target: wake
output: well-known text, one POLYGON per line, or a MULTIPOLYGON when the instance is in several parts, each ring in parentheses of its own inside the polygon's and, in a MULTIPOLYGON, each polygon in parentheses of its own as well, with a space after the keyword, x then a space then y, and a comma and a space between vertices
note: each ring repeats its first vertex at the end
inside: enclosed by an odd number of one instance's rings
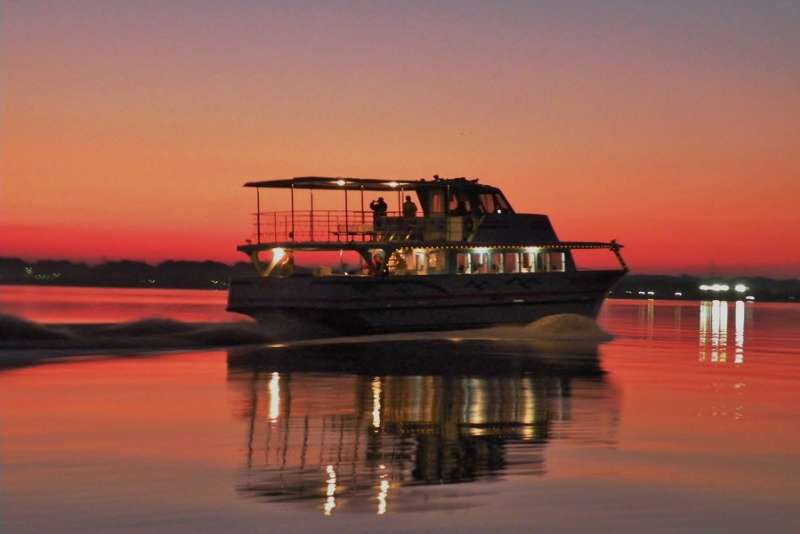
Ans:
POLYGON ((599 344, 612 339, 611 335, 601 329, 594 320, 580 315, 566 314, 547 316, 527 326, 506 326, 475 330, 422 332, 339 337, 309 335, 302 339, 281 331, 281 324, 266 326, 251 322, 215 323, 189 323, 163 318, 152 318, 113 324, 90 324, 56 325, 39 323, 14 316, 0 314, 0 366, 11 361, 10 353, 33 355, 43 351, 74 355, 109 351, 122 353, 196 349, 256 345, 296 347, 361 343, 385 343, 396 341, 448 340, 455 342, 463 340, 476 340, 521 343, 541 351, 566 354, 594 352, 599 344))
POLYGON ((232 323, 188 323, 167 319, 155 318, 112 324, 49 325, 31 321, 14 316, 0 314, 0 349, 99 349, 122 348, 161 349, 227 346, 272 342, 276 337, 257 324, 248 322, 232 323))

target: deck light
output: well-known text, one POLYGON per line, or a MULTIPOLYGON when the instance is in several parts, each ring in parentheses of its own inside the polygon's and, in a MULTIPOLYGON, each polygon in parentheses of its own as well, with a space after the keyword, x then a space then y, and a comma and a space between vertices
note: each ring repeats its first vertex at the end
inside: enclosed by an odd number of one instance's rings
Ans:
POLYGON ((755 299, 755 297, 751 295, 749 295, 744 298, 749 301, 754 301, 755 299))
POLYGON ((747 291, 749 289, 746 285, 739 283, 741 284, 737 284, 734 286, 734 290, 739 293, 743 293, 747 291))
POLYGON ((473 248, 473 253, 480 254, 487 253, 489 252, 489 248, 485 247, 476 247, 478 248, 473 248))
POLYGON ((674 292, 674 296, 679 296, 677 297, 683 296, 683 293, 681 292, 674 292))
POLYGON ((285 250, 281 247, 277 247, 272 249, 272 262, 276 262, 283 258, 285 254, 285 250))

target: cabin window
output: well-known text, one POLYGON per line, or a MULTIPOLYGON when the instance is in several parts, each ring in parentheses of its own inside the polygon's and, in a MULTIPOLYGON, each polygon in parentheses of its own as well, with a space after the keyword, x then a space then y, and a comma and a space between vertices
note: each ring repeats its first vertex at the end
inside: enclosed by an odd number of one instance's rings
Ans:
POLYGON ((440 190, 434 190, 429 193, 428 206, 428 210, 426 215, 440 215, 444 214, 444 192, 440 190))
POLYGON ((470 265, 470 254, 468 253, 461 252, 456 255, 457 274, 467 274, 471 272, 470 265))
POLYGON ((415 269, 414 254, 411 250, 406 250, 404 251, 397 251, 389 258, 389 271, 394 274, 399 275, 413 273, 415 269))
POLYGON ((464 216, 472 213, 472 205, 468 196, 464 194, 464 192, 459 191, 457 192, 451 192, 449 201, 448 202, 448 212, 453 215, 457 215, 464 216))
POLYGON ((536 269, 536 255, 534 251, 526 251, 521 254, 522 258, 520 272, 530 273, 531 272, 535 272, 543 269, 536 269))
POLYGON ((479 251, 481 252, 473 252, 470 254, 471 272, 474 273, 485 273, 489 272, 488 252, 479 251))
POLYGON ((548 270, 551 271, 561 272, 565 271, 565 252, 550 252, 547 254, 549 266, 548 270))
POLYGON ((494 252, 490 254, 490 258, 489 268, 492 273, 504 273, 504 255, 498 252, 494 252))
POLYGON ((504 271, 502 272, 510 273, 514 273, 519 272, 519 253, 513 252, 508 252, 504 254, 504 265, 503 263, 504 271))
POLYGON ((444 272, 445 268, 445 256, 444 251, 438 250, 434 251, 429 251, 427 254, 427 273, 440 273, 444 272))
POLYGON ((415 270, 417 274, 426 274, 427 270, 427 263, 426 254, 424 250, 419 250, 414 252, 414 262, 415 270))
POLYGON ((490 193, 480 194, 480 199, 484 214, 485 213, 495 213, 495 208, 494 195, 490 193))
POLYGON ((497 213, 511 213, 512 211, 509 203, 501 193, 494 193, 494 211, 497 213))

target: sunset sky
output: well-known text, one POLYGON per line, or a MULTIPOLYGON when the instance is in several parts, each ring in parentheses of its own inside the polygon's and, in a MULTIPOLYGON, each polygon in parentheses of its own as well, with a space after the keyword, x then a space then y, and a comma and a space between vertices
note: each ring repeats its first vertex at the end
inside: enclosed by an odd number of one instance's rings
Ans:
MULTIPOLYGON (((92 2, 6 1, 0 10, 0 257, 103 259, 242 259, 234 247, 249 236, 255 193, 239 186, 246 180, 309 175, 388 177, 470 176, 503 188, 517 211, 549 214, 562 240, 620 240, 634 272, 800 275, 800 1, 407 2, 125 1, 100 0, 92 2)), ((274 198, 263 209, 288 207, 274 198)))

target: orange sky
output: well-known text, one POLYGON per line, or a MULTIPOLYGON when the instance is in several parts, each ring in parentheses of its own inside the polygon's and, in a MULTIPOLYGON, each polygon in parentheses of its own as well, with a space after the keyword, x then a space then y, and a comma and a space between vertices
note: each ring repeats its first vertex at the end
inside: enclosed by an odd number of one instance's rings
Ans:
POLYGON ((4 4, 0 36, 2 104, 0 131, 0 255, 36 258, 239 259, 234 246, 249 235, 254 192, 239 187, 244 180, 314 174, 383 177, 473 176, 503 188, 518 211, 549 213, 562 239, 621 240, 634 271, 752 273, 800 277, 800 125, 800 7, 687 2, 662 7, 633 3, 513 3, 360 3, 277 4, 245 2, 169 4, 146 2, 86 2, 53 6, 26 2, 4 4))

